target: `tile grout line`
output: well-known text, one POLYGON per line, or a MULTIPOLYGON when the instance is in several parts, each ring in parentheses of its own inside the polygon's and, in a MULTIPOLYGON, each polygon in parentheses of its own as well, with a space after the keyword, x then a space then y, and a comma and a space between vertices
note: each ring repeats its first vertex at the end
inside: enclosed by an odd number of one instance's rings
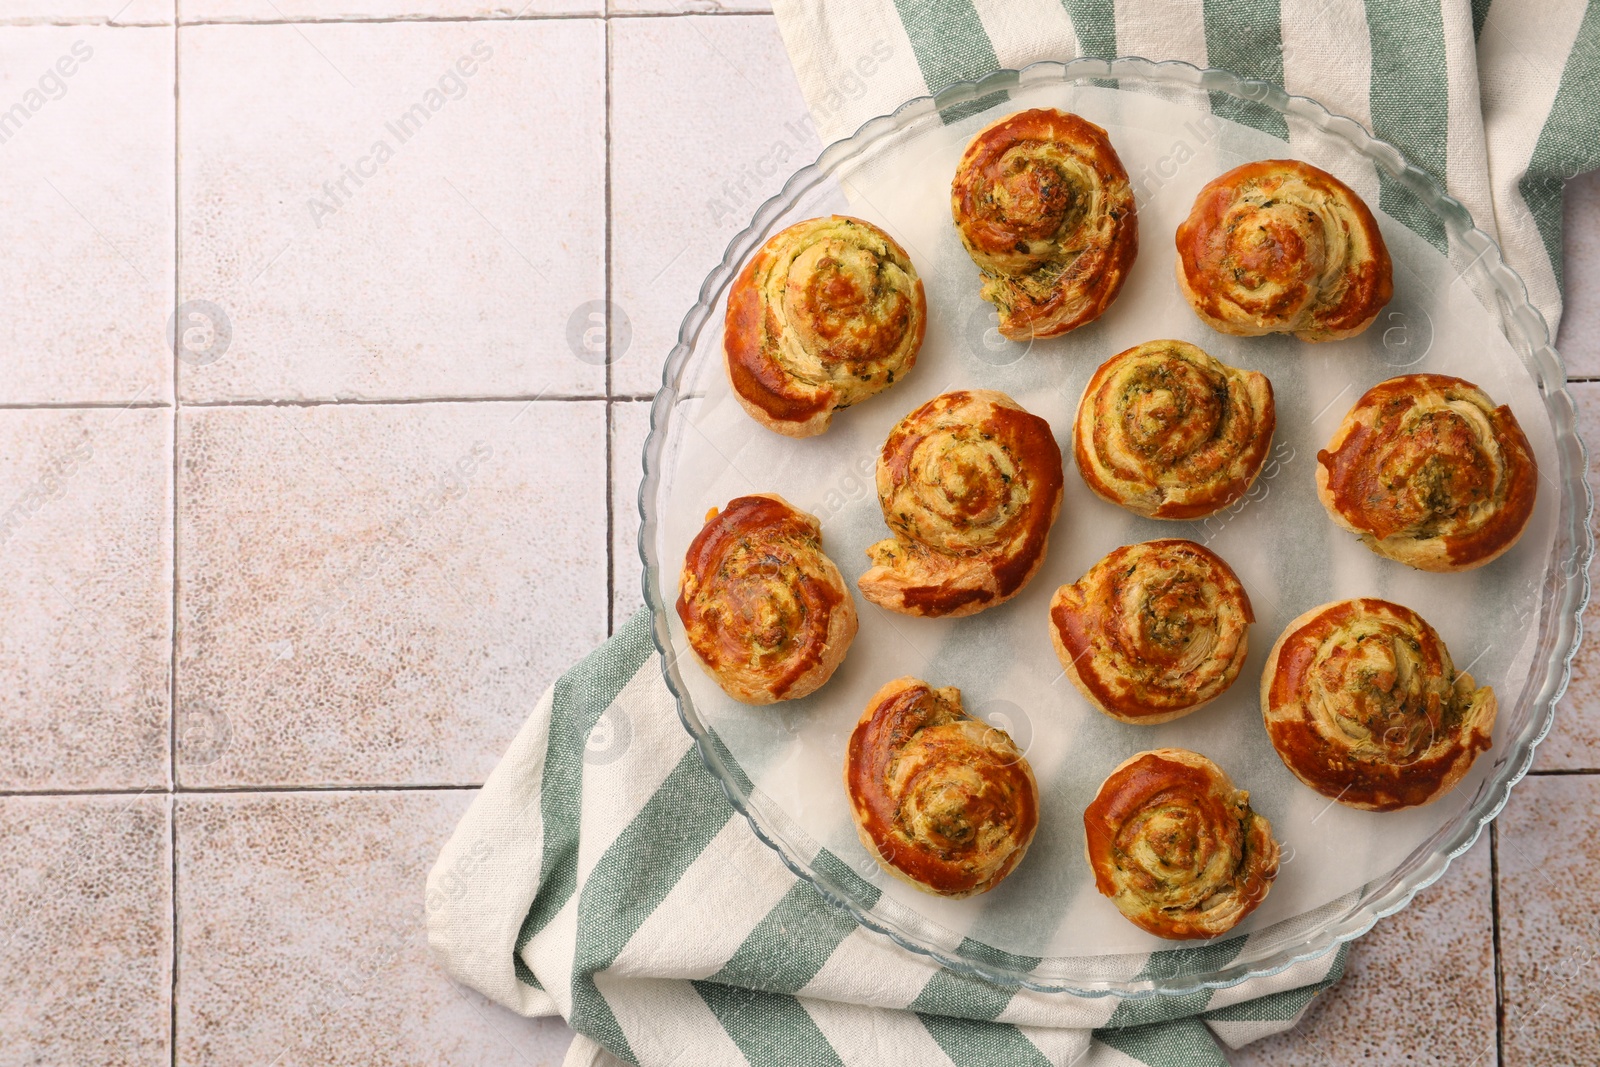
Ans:
POLYGON ((603 119, 604 141, 603 209, 604 213, 603 268, 603 287, 605 306, 605 336, 604 367, 606 402, 604 412, 605 453, 606 573, 606 629, 608 638, 616 632, 614 612, 616 573, 614 495, 615 477, 613 393, 614 389, 613 358, 612 211, 612 32, 609 17, 609 0, 606 0, 605 15, 602 19, 603 46, 604 112, 603 119))
POLYGON ((170 20, 146 22, 117 22, 89 17, 76 19, 43 17, 36 20, 0 21, 0 29, 60 28, 157 29, 184 27, 365 25, 405 24, 450 24, 572 21, 622 19, 656 19, 702 17, 730 17, 773 16, 772 9, 748 9, 657 12, 565 12, 507 16, 443 16, 421 15, 364 17, 249 19, 205 18, 187 19, 176 16, 170 20))
MULTIPOLYGON (((177 356, 178 346, 174 341, 171 354, 172 400, 171 420, 172 473, 171 477, 172 511, 169 689, 168 807, 169 819, 171 934, 171 958, 169 1004, 169 1054, 171 1067, 178 1065, 178 1038, 179 948, 177 764, 179 589, 179 548, 178 525, 180 495, 179 414, 181 407, 180 362, 177 356)), ((179 84, 180 74, 179 41, 180 25, 175 3, 172 30, 173 66, 173 288, 171 312, 175 339, 178 326, 176 318, 181 300, 181 255, 180 134, 179 84)))
POLYGON ((1498 830, 1496 821, 1490 821, 1489 828, 1491 874, 1491 911, 1494 989, 1496 1067, 1504 1063, 1504 1025, 1505 1017, 1504 980, 1500 915, 1498 856, 1498 830))
POLYGON ((0 800, 37 798, 46 799, 69 799, 102 796, 133 796, 150 795, 171 796, 174 801, 181 796, 244 794, 276 795, 282 794, 335 792, 385 793, 475 791, 483 788, 484 782, 465 783, 379 784, 312 784, 278 785, 264 784, 201 786, 185 786, 174 790, 152 787, 123 787, 21 790, 17 789, 0 789, 0 800))

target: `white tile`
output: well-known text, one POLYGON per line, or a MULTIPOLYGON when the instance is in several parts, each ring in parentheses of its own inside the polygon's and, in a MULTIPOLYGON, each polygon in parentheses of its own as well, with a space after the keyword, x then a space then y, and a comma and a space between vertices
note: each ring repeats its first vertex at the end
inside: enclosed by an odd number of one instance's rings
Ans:
POLYGON ((116 26, 172 24, 174 14, 174 0, 8 0, 0 11, 0 24, 19 25, 56 24, 107 24, 116 26))
POLYGON ((172 944, 172 875, 168 800, 163 794, 80 797, 9 797, 0 799, 0 905, 6 918, 0 941, 4 996, 0 996, 0 1063, 9 1066, 115 1064, 128 1067, 166 1067, 170 1062, 169 1034, 172 944))
POLYGON ((0 243, 7 251, 0 263, 0 345, 6 353, 4 394, 8 402, 119 401, 170 398, 172 354, 163 337, 173 302, 173 32, 158 28, 87 26, 0 26, 0 243))
POLYGON ((564 402, 185 408, 180 413, 178 777, 183 784, 443 784, 480 782, 487 776, 547 685, 606 636, 606 486, 603 401, 564 402))
POLYGON ((608 0, 609 11, 614 14, 635 14, 639 13, 658 14, 701 14, 731 12, 736 13, 769 13, 773 10, 770 0, 608 0))
POLYGON ((171 410, 163 408, 0 410, 0 552, 6 562, 0 597, 0 787, 21 789, 160 788, 167 780, 171 589, 171 410))
POLYGON ((602 14, 604 0, 504 0, 500 3, 481 0, 341 0, 331 3, 326 0, 181 0, 180 15, 182 21, 261 22, 298 21, 351 21, 372 19, 459 18, 532 18, 556 14, 602 14))
POLYGON ((273 398, 392 398, 600 394, 604 388, 603 360, 568 346, 568 324, 586 301, 604 297, 604 76, 602 23, 586 20, 187 27, 181 33, 182 296, 220 305, 232 328, 227 350, 180 366, 180 391, 186 400, 273 398))
POLYGON ((531 1020, 516 1015, 455 984, 432 957, 426 939, 423 899, 426 874, 471 799, 470 792, 410 792, 184 796, 177 807, 178 967, 176 1061, 180 1065, 246 1064, 304 1067, 344 1064, 558 1067, 572 1036, 559 1019, 531 1020))
POLYGON ((1567 182, 1564 203, 1564 308, 1557 344, 1571 376, 1600 376, 1600 170, 1567 182))
POLYGON ((611 462, 613 548, 612 553, 612 628, 614 632, 645 604, 641 587, 643 569, 638 543, 640 516, 638 494, 643 475, 642 464, 643 450, 649 430, 651 403, 643 401, 613 403, 612 407, 611 462))
POLYGON ((613 390, 622 393, 652 393, 660 386, 661 368, 705 276, 718 263, 729 241, 748 223, 756 208, 799 168, 813 161, 820 149, 774 19, 769 16, 619 19, 612 22, 612 204, 613 300, 628 317, 632 334, 626 351, 613 351, 613 390))

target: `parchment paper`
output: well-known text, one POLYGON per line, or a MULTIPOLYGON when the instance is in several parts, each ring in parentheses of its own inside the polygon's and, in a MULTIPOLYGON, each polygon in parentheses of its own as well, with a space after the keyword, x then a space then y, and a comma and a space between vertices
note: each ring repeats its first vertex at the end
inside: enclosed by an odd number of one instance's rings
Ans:
POLYGON ((851 584, 866 568, 865 547, 887 535, 872 483, 875 458, 892 424, 923 401, 954 387, 997 387, 1051 422, 1067 463, 1065 496, 1045 564, 1023 593, 1004 606, 961 621, 921 620, 889 614, 858 597, 861 631, 834 679, 810 698, 760 709, 735 704, 699 670, 675 617, 670 620, 691 701, 784 821, 839 856, 892 899, 961 936, 1028 957, 1093 956, 1174 947, 1133 927, 1095 890, 1083 852, 1082 812, 1110 768, 1137 751, 1169 745, 1209 755, 1248 791, 1284 846, 1282 871, 1270 895, 1240 932, 1303 915, 1389 872, 1424 839, 1461 814, 1489 769, 1491 752, 1455 792, 1430 806, 1399 813, 1362 813, 1333 803, 1294 780, 1272 749, 1260 719, 1258 689, 1265 654, 1288 621, 1306 609, 1337 598, 1374 594, 1415 608, 1443 635, 1457 663, 1500 694, 1503 718, 1524 691, 1539 620, 1540 582, 1552 549, 1558 501, 1554 480, 1542 473, 1535 519, 1515 549, 1487 568, 1461 575, 1424 574, 1378 557, 1333 525, 1314 496, 1315 456, 1358 395, 1380 380, 1413 370, 1452 373, 1476 382, 1519 417, 1544 472, 1556 471, 1553 433, 1533 381, 1497 324, 1442 253, 1384 214, 1378 216, 1395 265, 1395 298, 1371 329, 1351 340, 1310 346, 1288 337, 1232 338, 1198 321, 1175 284, 1173 234, 1203 183, 1243 161, 1298 156, 1334 171, 1379 210, 1379 180, 1370 160, 1315 131, 1294 127, 1290 144, 1212 116, 1202 99, 1055 85, 1013 91, 1009 104, 897 143, 816 190, 771 228, 837 210, 885 227, 907 248, 926 285, 931 321, 916 370, 886 393, 841 414, 824 436, 795 442, 758 427, 731 398, 721 363, 721 304, 700 334, 669 428, 656 535, 660 604, 674 602, 679 565, 708 508, 747 492, 774 491, 822 519, 825 547, 851 584), (1012 111, 1036 105, 1074 110, 1105 127, 1135 183, 1141 232, 1138 259, 1118 300, 1098 322, 1057 339, 1026 345, 1004 341, 951 223, 948 186, 959 155, 976 130, 1012 111), (961 689, 968 710, 1008 730, 1027 753, 1041 788, 1041 826, 1025 862, 994 892, 967 901, 945 901, 882 874, 855 838, 840 777, 845 743, 869 697, 883 682, 908 674, 961 689), (1120 544, 1176 535, 1205 543, 1233 565, 1256 608, 1248 660, 1235 685, 1214 704, 1173 723, 1144 728, 1112 721, 1087 704, 1064 676, 1049 639, 1046 609, 1052 593, 1120 544), (1084 485, 1071 461, 1070 426, 1083 386, 1102 360, 1156 337, 1187 339, 1229 364, 1267 373, 1277 394, 1278 427, 1268 465, 1246 499, 1223 513, 1197 523, 1144 520, 1098 499, 1084 485))

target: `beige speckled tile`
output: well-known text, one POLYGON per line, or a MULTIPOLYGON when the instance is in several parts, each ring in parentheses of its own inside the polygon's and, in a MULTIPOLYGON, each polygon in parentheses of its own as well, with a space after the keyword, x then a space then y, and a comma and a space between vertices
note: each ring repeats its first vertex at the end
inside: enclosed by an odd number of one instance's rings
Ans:
POLYGON ((773 17, 765 16, 620 19, 612 22, 612 198, 613 300, 628 318, 632 334, 626 350, 614 349, 613 388, 618 393, 653 393, 659 387, 663 363, 707 273, 718 263, 730 239, 745 226, 761 202, 780 189, 791 172, 814 160, 820 148, 773 17))
POLYGON ((563 20, 196 26, 181 32, 182 298, 220 306, 232 333, 225 350, 204 349, 179 368, 179 390, 185 400, 469 397, 604 394, 604 361, 568 344, 569 325, 587 302, 604 296, 604 28, 598 20, 563 20))
POLYGON ((1456 1067, 1493 1067, 1496 1034, 1490 851, 1486 833, 1470 851, 1455 860, 1442 880, 1421 893, 1405 911, 1384 920, 1353 945, 1343 981, 1319 996, 1294 1030, 1228 1053, 1234 1067, 1346 1067, 1351 1064, 1456 1067))
POLYGON ((0 942, 0 1067, 115 1064, 121 1067, 164 1067, 168 1065, 172 945, 171 866, 168 799, 160 794, 81 797, 7 797, 0 800, 0 942))
POLYGON ((1497 825, 1500 921, 1504 986, 1504 1067, 1542 1067, 1549 1064, 1600 1064, 1600 887, 1592 873, 1600 863, 1600 777, 1586 775, 1532 776, 1518 785, 1497 825))
POLYGON ((649 429, 651 404, 645 401, 613 403, 611 443, 613 540, 612 625, 613 632, 644 604, 641 586, 643 569, 638 544, 640 521, 638 494, 643 475, 642 456, 649 429))
POLYGON ((241 22, 323 21, 436 18, 484 19, 537 18, 542 15, 602 14, 604 0, 436 0, 241 0, 180 0, 180 20, 186 23, 196 21, 241 22))
POLYGON ((1571 377, 1600 376, 1600 170, 1569 181, 1565 188, 1563 241, 1564 247, 1564 309, 1557 344, 1571 377))
MULTIPOLYGON (((1593 636, 1600 632, 1600 603, 1592 596, 1584 616, 1584 640, 1573 662, 1568 691, 1558 705, 1553 729, 1536 751, 1535 767, 1539 769, 1600 769, 1600 645, 1593 636)), ((1588 452, 1588 479, 1592 491, 1600 495, 1600 383, 1579 383, 1570 385, 1578 408, 1580 432, 1588 452)), ((1598 291, 1587 300, 1575 298, 1573 303, 1580 308, 1600 301, 1598 291)), ((1591 583, 1596 579, 1596 568, 1591 564, 1590 573, 1591 583)))
POLYGON ((0 27, 0 182, 6 209, 0 213, 0 291, 6 294, 0 337, 5 353, 4 400, 13 403, 170 400, 172 353, 164 337, 173 304, 173 33, 171 29, 36 25, 0 27))
POLYGON ((180 414, 178 777, 184 784, 445 784, 482 782, 548 683, 606 636, 606 493, 603 401, 186 408, 180 414))
POLYGON ((423 903, 426 874, 472 797, 467 791, 408 791, 381 793, 303 793, 180 797, 177 810, 178 958, 176 1064, 212 1067, 318 1067, 414 1065, 557 1067, 571 1037, 559 1020, 525 1020, 454 984, 432 957, 426 942, 423 903))
POLYGON ((162 787, 167 779, 171 591, 171 410, 164 408, 0 410, 0 548, 6 563, 0 599, 0 789, 53 790, 162 787))

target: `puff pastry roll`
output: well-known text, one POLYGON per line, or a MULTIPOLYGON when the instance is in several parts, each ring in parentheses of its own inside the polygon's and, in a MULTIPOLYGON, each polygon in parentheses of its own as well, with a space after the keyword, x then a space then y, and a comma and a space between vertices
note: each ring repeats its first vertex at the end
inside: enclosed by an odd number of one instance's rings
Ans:
POLYGON ((1211 938, 1233 929, 1265 899, 1278 872, 1279 848, 1267 819, 1251 810, 1248 792, 1236 789, 1227 774, 1206 757, 1184 749, 1164 748, 1136 754, 1113 770, 1084 814, 1087 857, 1098 887, 1132 923, 1159 937, 1177 940, 1211 938))
POLYGON ((1069 678, 1086 698, 1108 716, 1129 724, 1157 724, 1186 715, 1216 698, 1233 683, 1248 653, 1248 627, 1255 620, 1248 596, 1229 565, 1205 547, 1188 540, 1164 539, 1120 547, 1103 558, 1075 583, 1059 587, 1050 605, 1051 639, 1069 678))
POLYGON ((733 283, 728 300, 724 339, 725 364, 735 396, 752 418, 776 432, 793 437, 815 436, 827 430, 835 412, 871 397, 904 377, 913 367, 925 333, 927 310, 922 282, 905 251, 886 232, 860 219, 833 216, 800 222, 776 234, 756 253, 733 283))
POLYGON ((883 515, 894 536, 866 549, 872 565, 857 582, 864 597, 889 610, 915 616, 966 616, 999 604, 1016 595, 1042 563, 1063 492, 1062 456, 1047 421, 1026 411, 1003 393, 983 389, 941 394, 903 418, 890 433, 877 463, 876 484, 883 515))
POLYGON ((1029 763, 1004 731, 968 716, 963 710, 958 688, 934 688, 916 678, 904 677, 886 684, 873 696, 849 739, 844 770, 845 785, 857 831, 864 846, 889 873, 933 894, 957 899, 989 891, 1009 874, 1023 858, 1038 826, 1038 791, 1029 763))
POLYGON ((1463 571, 1488 563, 1516 544, 1532 515, 1539 475, 1530 444, 1508 406, 1497 406, 1479 387, 1458 378, 1434 374, 1415 374, 1390 379, 1369 390, 1346 415, 1326 449, 1318 453, 1317 484, 1319 497, 1336 524, 1356 533, 1376 553, 1426 571, 1463 571))
POLYGON ((960 238, 982 274, 981 296, 998 309, 1000 333, 1012 339, 1055 336, 1097 319, 1117 296, 1138 251, 1136 206, 1127 174, 1103 129, 1076 115, 1051 109, 1036 109, 1012 115, 983 129, 967 147, 952 182, 952 212, 960 238))
POLYGON ((1360 196, 1330 173, 1296 160, 1265 160, 1237 167, 1206 184, 1176 234, 1178 280, 1182 291, 1201 319, 1222 333, 1247 336, 1289 332, 1303 341, 1318 342, 1350 337, 1366 329, 1393 296, 1391 260, 1374 217, 1360 196))
POLYGON ((1091 378, 1080 401, 1074 425, 1074 455, 1083 480, 1099 497, 1141 515, 1161 519, 1195 519, 1221 510, 1243 496, 1258 475, 1269 452, 1276 424, 1272 385, 1264 374, 1229 367, 1195 346, 1175 339, 1146 342, 1110 358, 1091 378))
POLYGON ((1476 686, 1470 674, 1457 672, 1445 645, 1433 628, 1411 609, 1379 599, 1353 599, 1325 604, 1294 619, 1272 648, 1261 680, 1261 704, 1269 737, 1288 769, 1308 787, 1345 805, 1363 810, 1388 811, 1426 804, 1449 792, 1467 772, 1479 753, 1488 750, 1498 705, 1492 688, 1476 686))
POLYGON ((773 493, 734 498, 719 514, 714 508, 686 553, 676 607, 690 643, 708 674, 733 698, 752 705, 806 696, 825 683, 843 659, 859 626, 853 600, 836 565, 823 553, 819 521, 773 493))

